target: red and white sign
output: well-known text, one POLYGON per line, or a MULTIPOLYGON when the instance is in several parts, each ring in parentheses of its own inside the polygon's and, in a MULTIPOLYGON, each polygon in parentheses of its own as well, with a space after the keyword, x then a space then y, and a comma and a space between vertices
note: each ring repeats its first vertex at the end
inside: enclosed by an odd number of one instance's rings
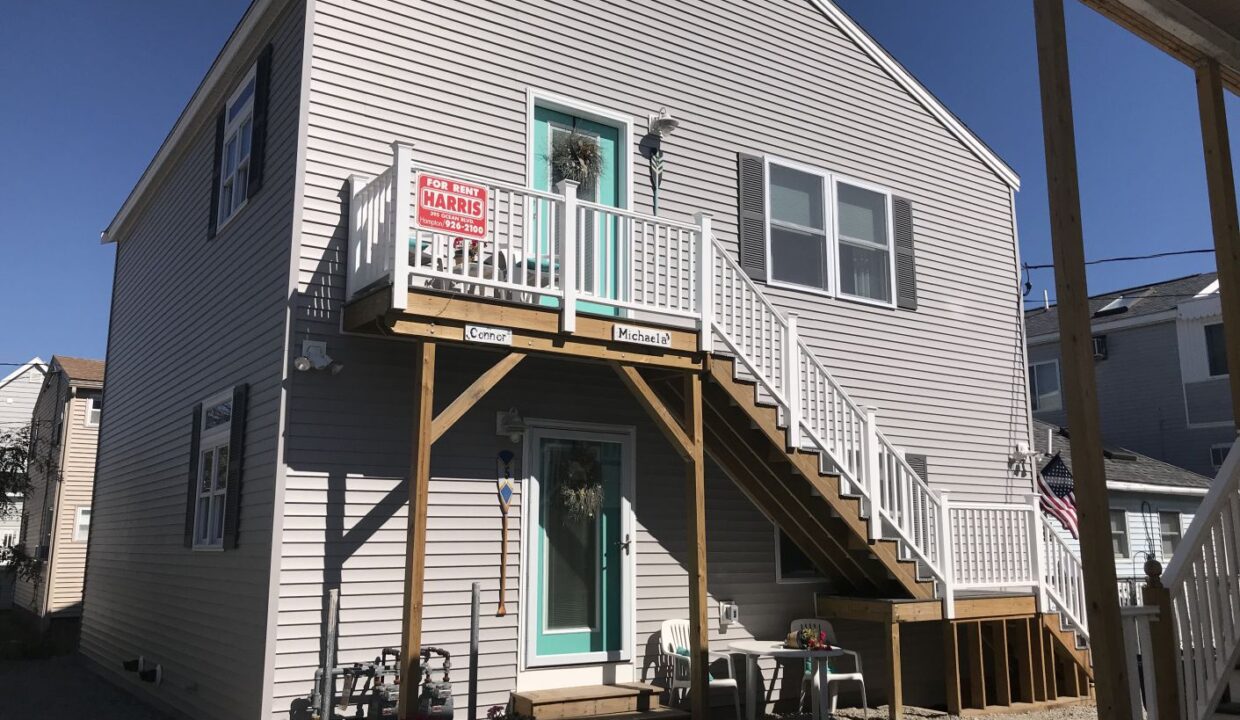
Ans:
POLYGON ((443 233, 471 239, 485 239, 488 231, 487 218, 489 203, 489 192, 486 186, 421 172, 415 175, 416 204, 414 216, 414 225, 417 229, 443 233))

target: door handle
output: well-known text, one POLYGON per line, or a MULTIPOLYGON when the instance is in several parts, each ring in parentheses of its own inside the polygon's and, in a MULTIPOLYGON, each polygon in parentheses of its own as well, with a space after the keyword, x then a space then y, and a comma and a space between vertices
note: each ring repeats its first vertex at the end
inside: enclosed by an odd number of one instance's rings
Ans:
POLYGON ((615 543, 615 546, 623 549, 626 555, 630 554, 631 539, 629 534, 626 534, 623 541, 615 543))

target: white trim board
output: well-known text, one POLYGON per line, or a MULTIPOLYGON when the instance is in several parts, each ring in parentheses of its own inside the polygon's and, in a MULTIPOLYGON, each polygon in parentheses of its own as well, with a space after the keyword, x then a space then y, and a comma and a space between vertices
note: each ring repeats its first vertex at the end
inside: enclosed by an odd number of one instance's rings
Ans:
POLYGON ((1105 484, 1108 490, 1115 491, 1138 493, 1195 496, 1205 496, 1209 488, 1183 487, 1119 481, 1109 481, 1105 484))
POLYGON ((829 0, 810 0, 811 4, 818 9, 833 22, 886 72, 948 130, 1014 190, 1019 190, 1020 179, 1016 172, 954 115, 905 68, 842 10, 829 0))

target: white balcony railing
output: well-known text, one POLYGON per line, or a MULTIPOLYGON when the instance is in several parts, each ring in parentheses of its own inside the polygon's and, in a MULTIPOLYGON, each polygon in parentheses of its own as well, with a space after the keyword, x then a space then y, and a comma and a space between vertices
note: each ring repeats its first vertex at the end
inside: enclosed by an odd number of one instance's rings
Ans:
POLYGON ((759 396, 777 405, 789 448, 816 450, 823 456, 824 466, 840 476, 841 494, 860 496, 870 540, 896 539, 902 559, 915 561, 926 579, 935 581, 948 617, 954 617, 955 592, 1027 586, 1036 588, 1040 606, 1049 601, 1084 633, 1078 561, 1044 525, 1036 499, 1025 503, 960 503, 931 488, 880 429, 876 409, 858 404, 799 336, 797 316, 780 310, 711 234, 711 216, 699 213, 691 223, 649 216, 578 199, 574 183, 562 183, 553 193, 444 171, 415 162, 411 146, 397 144, 393 166, 374 177, 353 176, 346 291, 348 300, 390 283, 393 309, 406 309, 409 289, 423 288, 554 308, 560 313, 562 332, 574 332, 579 304, 604 308, 620 316, 696 329, 701 351, 726 353, 759 387, 759 396), (474 239, 414 227, 415 173, 426 172, 485 187, 485 236, 474 239))

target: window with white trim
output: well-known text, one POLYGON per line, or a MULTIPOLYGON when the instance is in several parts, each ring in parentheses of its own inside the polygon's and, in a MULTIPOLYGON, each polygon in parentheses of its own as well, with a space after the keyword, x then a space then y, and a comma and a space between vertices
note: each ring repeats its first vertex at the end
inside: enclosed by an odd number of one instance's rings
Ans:
POLYGON ((799 546, 784 534, 777 526, 775 530, 776 558, 776 580, 780 583, 805 583, 821 581, 822 577, 812 562, 799 546))
POLYGON ((74 518, 73 533, 72 537, 74 542, 88 542, 91 517, 91 507, 78 507, 75 511, 74 518))
POLYGON ((885 190, 847 179, 819 170, 767 159, 768 227, 768 282, 814 289, 844 298, 894 306, 895 267, 892 239, 891 194, 885 190))
POLYGON ((1030 364, 1029 372, 1030 396, 1033 412, 1060 410, 1062 406, 1062 399, 1060 387, 1059 365, 1057 360, 1030 364))
POLYGON ((1222 323, 1212 323, 1204 326, 1204 332, 1209 377, 1218 377, 1228 375, 1228 371, 1225 342, 1224 327, 1222 323))
POLYGON ((247 196, 254 120, 254 104, 256 85, 256 67, 251 67, 227 102, 224 117, 224 128, 220 153, 220 176, 218 218, 218 224, 221 228, 245 205, 247 196))
POLYGON ((85 425, 89 427, 97 427, 100 421, 103 404, 102 392, 96 391, 85 393, 86 404, 85 413, 85 425))
POLYGON ((1117 557, 1125 558, 1129 557, 1129 537, 1126 514, 1124 510, 1111 509, 1109 513, 1110 527, 1113 549, 1113 554, 1117 557))
POLYGON ((193 537, 193 548, 221 548, 223 543, 230 448, 231 427, 233 416, 233 393, 229 391, 216 396, 202 405, 202 418, 199 432, 193 537))
POLYGON ((1165 561, 1170 558, 1178 546, 1182 535, 1180 512, 1168 511, 1160 511, 1159 516, 1159 524, 1162 554, 1162 559, 1165 561))

